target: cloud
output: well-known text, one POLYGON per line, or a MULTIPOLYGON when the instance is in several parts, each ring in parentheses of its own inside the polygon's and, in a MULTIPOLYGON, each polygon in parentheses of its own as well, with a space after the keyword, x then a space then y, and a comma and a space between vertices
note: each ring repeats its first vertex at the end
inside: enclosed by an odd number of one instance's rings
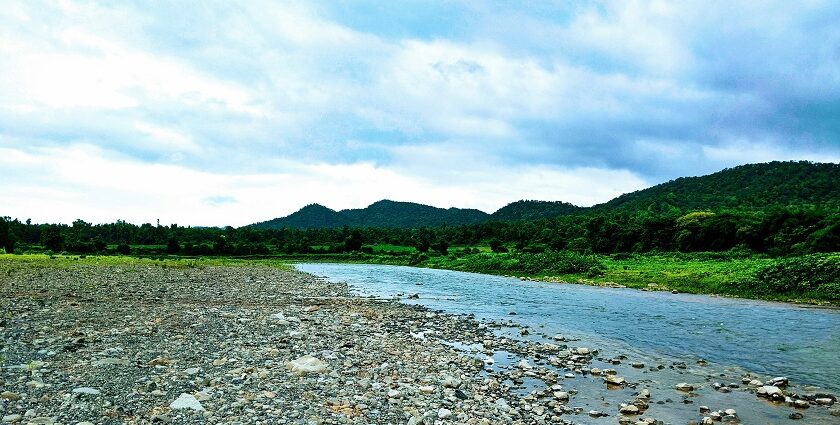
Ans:
POLYGON ((88 145, 74 145, 58 149, 44 149, 28 152, 18 149, 0 148, 0 167, 14 171, 3 192, 4 214, 33 219, 37 222, 70 222, 77 218, 95 222, 111 222, 120 218, 134 223, 155 222, 200 225, 244 225, 288 214, 309 203, 321 203, 335 209, 360 208, 381 199, 405 200, 447 207, 477 208, 491 213, 512 199, 555 199, 562 194, 568 200, 585 206, 644 186, 646 182, 631 173, 585 168, 561 170, 543 167, 513 168, 494 166, 478 169, 447 184, 395 169, 367 163, 341 164, 305 164, 289 162, 279 172, 258 174, 238 173, 221 175, 197 171, 181 166, 143 163, 88 145))
POLYGON ((401 2, 398 7, 377 2, 204 2, 199 7, 141 2, 100 3, 67 1, 20 2, 0 8, 0 148, 9 155, 0 174, 3 181, 22 181, 22 173, 35 173, 29 161, 47 161, 65 172, 54 179, 33 178, 28 194, 0 195, 3 205, 52 205, 83 218, 115 216, 64 203, 76 191, 113 200, 113 212, 138 218, 189 202, 192 208, 212 207, 215 212, 201 217, 202 224, 227 224, 230 216, 266 210, 266 219, 312 201, 354 208, 385 197, 490 210, 524 197, 585 203, 604 202, 613 194, 684 175, 704 174, 741 163, 777 159, 836 161, 840 154, 840 26, 840 7, 830 2, 684 2, 640 1, 503 3, 490 6, 471 2, 401 2), (157 210, 137 205, 97 176, 121 174, 114 181, 156 201, 157 210), (60 161, 62 154, 97 164, 98 175, 60 161), (201 188, 190 196, 172 193, 165 186, 201 188), (284 200, 257 208, 255 199, 282 196, 284 200), (237 202, 216 202, 227 195, 237 202))

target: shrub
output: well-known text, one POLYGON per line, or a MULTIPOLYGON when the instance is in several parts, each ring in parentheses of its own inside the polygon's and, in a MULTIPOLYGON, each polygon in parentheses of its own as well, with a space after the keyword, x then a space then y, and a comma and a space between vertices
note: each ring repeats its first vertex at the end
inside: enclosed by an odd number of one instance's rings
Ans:
POLYGON ((815 254, 779 260, 755 273, 753 277, 743 282, 744 287, 752 291, 757 295, 783 295, 830 300, 840 300, 840 255, 823 255, 815 254))

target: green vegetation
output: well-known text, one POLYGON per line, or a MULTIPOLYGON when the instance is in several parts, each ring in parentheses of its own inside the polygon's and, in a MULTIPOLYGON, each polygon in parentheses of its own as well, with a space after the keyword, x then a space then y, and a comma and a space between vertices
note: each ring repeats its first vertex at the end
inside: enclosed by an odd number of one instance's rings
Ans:
POLYGON ((398 202, 387 200, 381 200, 363 209, 351 209, 336 211, 318 204, 311 204, 286 217, 277 218, 251 226, 260 229, 273 229, 286 228, 305 229, 334 228, 346 226, 357 227, 372 227, 409 228, 426 226, 463 225, 478 223, 486 220, 490 215, 478 210, 453 208, 445 209, 409 202, 398 202))
POLYGON ((0 216, 0 249, 8 253, 39 253, 56 256, 83 255, 130 255, 155 258, 228 257, 314 261, 365 262, 411 265, 589 283, 614 283, 628 286, 776 299, 804 298, 837 303, 837 254, 840 249, 840 165, 797 162, 744 165, 702 177, 683 178, 624 196, 588 209, 561 202, 518 201, 490 215, 476 210, 442 209, 407 202, 379 201, 364 209, 335 211, 319 205, 310 205, 288 217, 241 228, 199 228, 118 222, 94 225, 81 220, 67 224, 38 224, 0 216))
POLYGON ((555 202, 532 200, 521 200, 509 204, 499 209, 490 216, 490 220, 495 221, 509 221, 534 220, 559 216, 575 214, 583 212, 586 209, 566 202, 554 201, 555 202))

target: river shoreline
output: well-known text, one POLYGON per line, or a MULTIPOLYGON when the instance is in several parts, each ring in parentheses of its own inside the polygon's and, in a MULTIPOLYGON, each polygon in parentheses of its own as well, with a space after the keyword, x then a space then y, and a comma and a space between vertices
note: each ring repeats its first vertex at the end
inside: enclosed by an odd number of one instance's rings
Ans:
MULTIPOLYGON (((92 423, 315 423, 473 423, 665 423, 647 408, 683 394, 671 388, 669 394, 650 394, 641 380, 626 379, 603 368, 597 373, 592 369, 605 361, 594 347, 579 347, 573 341, 531 342, 497 335, 494 328, 465 316, 453 315, 387 300, 354 296, 346 285, 327 282, 308 274, 264 266, 185 266, 143 263, 101 264, 81 262, 56 265, 10 261, 0 264, 0 301, 3 339, 0 413, 6 423, 74 424, 85 421, 92 423), (603 394, 620 394, 625 401, 585 410, 573 382, 595 383, 603 394), (522 360, 508 368, 494 368, 481 353, 511 353, 522 360), (540 384, 540 390, 523 393, 523 383, 540 384), (478 347, 477 353, 466 352, 462 347, 478 347), (558 374, 555 365, 567 372, 558 374)), ((699 423, 717 411, 724 417, 729 406, 713 406, 705 413, 699 406, 679 423, 699 423)), ((810 418, 828 417, 828 410, 804 396, 796 398, 810 407, 801 411, 810 418)), ((737 395, 764 403, 745 387, 737 395)))

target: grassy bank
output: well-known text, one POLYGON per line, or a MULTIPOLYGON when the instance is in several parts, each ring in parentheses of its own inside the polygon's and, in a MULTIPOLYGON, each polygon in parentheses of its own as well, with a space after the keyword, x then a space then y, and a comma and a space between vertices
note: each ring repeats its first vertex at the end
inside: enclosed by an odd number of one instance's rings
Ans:
POLYGON ((30 261, 60 267, 81 261, 103 264, 144 264, 161 267, 184 268, 257 264, 285 268, 295 262, 326 262, 384 264, 423 267, 518 277, 543 281, 577 283, 595 285, 623 286, 645 290, 657 290, 704 294, 714 294, 754 299, 800 302, 840 306, 840 253, 820 254, 780 258, 775 258, 739 253, 691 253, 585 255, 569 252, 522 253, 495 253, 482 252, 456 255, 392 255, 359 253, 237 257, 192 257, 162 256, 141 258, 124 256, 86 256, 0 255, 0 261, 30 261))

